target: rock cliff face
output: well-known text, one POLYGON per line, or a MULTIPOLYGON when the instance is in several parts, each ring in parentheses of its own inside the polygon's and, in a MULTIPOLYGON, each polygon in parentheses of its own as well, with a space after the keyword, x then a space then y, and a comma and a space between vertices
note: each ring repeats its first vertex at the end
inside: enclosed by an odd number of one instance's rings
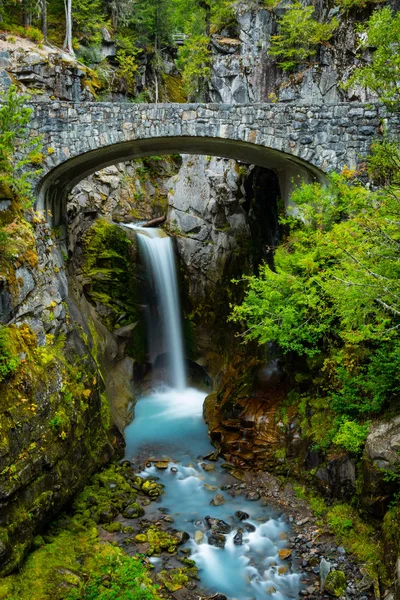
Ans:
POLYGON ((36 101, 51 97, 74 102, 93 100, 94 96, 94 91, 91 80, 90 71, 66 55, 46 47, 39 49, 32 43, 25 40, 17 43, 4 40, 0 41, 0 89, 6 89, 13 82, 17 84, 22 91, 29 92, 36 101))
POLYGON ((201 156, 184 156, 182 166, 177 174, 168 182, 169 190, 168 200, 169 208, 167 226, 175 237, 180 265, 184 309, 195 337, 192 341, 192 351, 203 358, 212 351, 226 355, 227 347, 232 341, 233 329, 228 324, 229 303, 240 297, 241 289, 231 282, 232 278, 255 272, 260 261, 272 258, 271 249, 279 240, 278 213, 277 203, 279 195, 278 179, 272 171, 220 158, 201 156))
POLYGON ((53 234, 46 223, 35 216, 31 225, 12 213, 12 205, 0 215, 4 226, 13 235, 6 262, 1 260, 2 284, 2 324, 9 326, 0 330, 0 360, 1 366, 0 389, 0 456, 1 460, 0 479, 0 574, 11 572, 19 564, 37 532, 84 484, 88 475, 107 462, 117 452, 121 442, 120 434, 112 429, 108 404, 89 343, 90 331, 68 296, 65 268, 53 234))
MULTIPOLYGON (((361 13, 354 11, 340 17, 338 8, 332 8, 332 3, 319 1, 314 3, 306 0, 302 4, 315 6, 317 19, 326 20, 335 16, 341 20, 331 44, 320 47, 313 64, 297 68, 295 72, 289 75, 277 68, 275 59, 268 54, 272 36, 278 32, 277 20, 283 13, 284 7, 283 3, 273 10, 268 10, 254 3, 239 3, 236 9, 237 29, 235 38, 228 31, 226 36, 215 36, 214 41, 215 56, 213 62, 210 89, 211 99, 216 102, 237 103, 281 101, 311 104, 316 103, 336 103, 347 100, 367 101, 373 98, 363 89, 352 89, 347 92, 342 89, 341 84, 349 78, 357 64, 356 55, 359 43, 356 27, 361 13)), ((361 10, 363 17, 372 8, 361 10)))

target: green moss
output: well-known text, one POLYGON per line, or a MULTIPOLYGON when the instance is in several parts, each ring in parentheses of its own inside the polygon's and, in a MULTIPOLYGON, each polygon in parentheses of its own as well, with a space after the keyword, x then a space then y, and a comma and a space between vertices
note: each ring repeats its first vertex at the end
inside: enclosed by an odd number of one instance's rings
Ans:
POLYGON ((175 569, 168 571, 164 570, 160 571, 157 575, 157 580, 164 585, 167 590, 171 592, 174 592, 182 588, 189 581, 189 577, 184 573, 182 569, 175 569))
POLYGON ((85 291, 90 301, 95 304, 100 304, 108 310, 101 312, 101 317, 107 328, 113 331, 115 327, 135 323, 130 342, 127 347, 127 353, 139 363, 143 363, 146 358, 146 345, 145 324, 139 306, 139 294, 132 252, 132 242, 122 228, 104 219, 98 219, 88 231, 85 240, 84 263, 83 271, 89 282, 86 286, 85 291))
POLYGON ((386 554, 389 563, 394 565, 399 555, 400 557, 400 503, 397 503, 388 510, 383 519, 383 531, 386 554))
POLYGON ((153 525, 152 525, 142 534, 137 535, 134 540, 142 543, 147 542, 149 545, 149 549, 146 553, 150 556, 166 551, 170 553, 174 553, 179 542, 178 538, 167 532, 160 529, 153 525))
POLYGON ((167 74, 163 74, 163 81, 162 100, 165 102, 173 102, 182 103, 187 102, 187 96, 184 92, 183 82, 181 77, 167 74))
POLYGON ((347 583, 345 574, 341 571, 331 571, 328 575, 326 579, 324 589, 331 595, 335 597, 339 597, 343 594, 346 589, 347 583))
POLYGON ((159 597, 147 574, 146 568, 138 558, 125 555, 120 549, 110 544, 100 542, 96 527, 89 525, 84 526, 77 520, 65 520, 51 531, 47 544, 30 555, 19 573, 0 580, 0 600, 76 600, 83 597, 94 600, 116 599, 121 600, 155 600, 159 597))
POLYGON ((14 327, 0 327, 0 382, 4 381, 8 376, 16 371, 20 362, 20 359, 17 347, 14 341, 13 331, 18 331, 18 329, 14 327))

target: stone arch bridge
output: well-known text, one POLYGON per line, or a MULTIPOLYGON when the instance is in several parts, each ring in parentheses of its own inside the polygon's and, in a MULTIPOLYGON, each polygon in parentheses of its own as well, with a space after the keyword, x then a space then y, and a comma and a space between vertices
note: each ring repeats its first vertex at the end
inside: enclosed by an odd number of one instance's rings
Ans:
POLYGON ((287 200, 294 178, 323 180, 324 174, 345 167, 355 168, 366 158, 372 141, 380 136, 384 123, 390 130, 398 126, 394 117, 388 117, 380 104, 345 103, 337 105, 254 104, 250 105, 200 104, 148 104, 87 102, 78 104, 55 101, 30 104, 33 114, 29 127, 31 136, 42 134, 45 156, 42 173, 37 184, 37 209, 46 211, 55 226, 64 221, 66 199, 70 191, 81 179, 106 166, 144 156, 181 153, 213 155, 234 159, 274 169, 279 176, 282 196, 287 200))

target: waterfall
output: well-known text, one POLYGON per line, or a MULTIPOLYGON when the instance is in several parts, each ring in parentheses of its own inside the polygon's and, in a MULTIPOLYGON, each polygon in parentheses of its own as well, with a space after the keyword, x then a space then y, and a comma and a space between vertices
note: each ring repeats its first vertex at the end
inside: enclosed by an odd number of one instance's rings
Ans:
POLYGON ((165 338, 166 348, 170 358, 171 373, 173 387, 181 391, 186 388, 186 376, 184 358, 182 331, 180 316, 180 309, 174 251, 171 239, 160 229, 138 227, 133 225, 126 225, 137 232, 140 251, 144 259, 147 270, 152 274, 159 306, 161 313, 165 338))

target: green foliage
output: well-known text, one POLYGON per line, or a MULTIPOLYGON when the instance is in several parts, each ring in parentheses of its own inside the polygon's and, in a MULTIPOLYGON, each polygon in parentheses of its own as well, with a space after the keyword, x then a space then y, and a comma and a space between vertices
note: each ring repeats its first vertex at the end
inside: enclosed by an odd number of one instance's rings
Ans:
POLYGON ((361 8, 361 9, 371 4, 381 4, 385 1, 383 0, 337 0, 338 5, 342 7, 346 10, 361 8))
POLYGON ((29 137, 27 127, 33 110, 26 106, 27 96, 19 95, 15 86, 11 86, 6 93, 0 95, 1 106, 0 111, 0 187, 10 189, 24 207, 33 203, 32 186, 32 180, 41 171, 35 167, 41 160, 41 137, 29 137))
POLYGON ((136 57, 141 51, 137 49, 132 49, 131 53, 126 51, 128 50, 121 49, 117 51, 116 59, 119 65, 119 68, 117 72, 117 75, 123 78, 127 82, 128 86, 131 90, 133 92, 135 88, 135 81, 139 66, 136 57))
POLYGON ((272 36, 272 43, 269 50, 269 54, 278 58, 278 64, 283 70, 288 71, 292 70, 299 64, 305 63, 311 60, 315 55, 319 46, 328 42, 339 25, 335 17, 328 23, 321 23, 314 19, 314 6, 305 6, 299 2, 294 2, 287 10, 279 21, 279 31, 278 35, 272 36))
POLYGON ((190 100, 199 100, 203 98, 206 86, 211 73, 211 51, 209 45, 209 39, 203 35, 190 37, 179 50, 177 64, 182 73, 185 90, 190 100))
POLYGON ((354 421, 343 421, 340 426, 338 431, 333 440, 333 443, 352 453, 357 454, 361 452, 363 448, 369 431, 370 425, 369 423, 361 425, 354 421))
POLYGON ((76 38, 80 43, 95 45, 101 43, 101 28, 110 26, 108 22, 107 17, 103 10, 103 4, 102 0, 73 0, 72 7, 73 30, 76 38))
MULTIPOLYGON (((398 396, 400 388, 400 278, 399 260, 400 232, 398 227, 399 193, 396 169, 397 154, 391 141, 387 146, 375 146, 369 169, 379 171, 389 184, 386 188, 373 192, 356 181, 351 172, 332 176, 327 186, 303 184, 291 196, 296 205, 296 212, 281 220, 287 235, 275 255, 275 270, 263 264, 258 275, 246 278, 247 288, 244 303, 233 308, 232 320, 243 322, 246 329, 242 335, 247 340, 257 340, 262 344, 273 342, 278 344, 283 353, 307 356, 310 380, 328 399, 329 408, 351 421, 379 412, 398 396), (386 170, 379 168, 386 163, 386 170)), ((354 452, 361 446, 361 429, 359 439, 355 440, 354 452)), ((338 440, 348 446, 341 429, 338 440)), ((336 421, 336 430, 342 422, 336 421)))
POLYGON ((146 570, 139 560, 125 555, 120 551, 114 549, 107 557, 101 556, 99 560, 95 558, 93 565, 95 570, 90 575, 89 579, 83 589, 78 592, 72 591, 65 597, 69 600, 79 600, 82 596, 82 591, 86 600, 154 600, 158 597, 155 590, 146 574, 146 570), (111 578, 111 586, 109 581, 111 578))
POLYGON ((400 13, 393 11, 387 6, 373 13, 366 26, 360 26, 361 44, 363 49, 373 48, 372 60, 360 68, 356 69, 355 73, 346 84, 346 88, 356 84, 369 88, 378 94, 379 98, 391 108, 399 109, 400 77, 400 13))
POLYGON ((7 379, 7 377, 16 371, 20 363, 20 359, 16 351, 11 328, 3 326, 4 327, 0 327, 0 383, 7 379))
POLYGON ((264 5, 266 9, 271 11, 273 10, 280 4, 281 0, 263 0, 263 5, 264 5))
POLYGON ((224 1, 218 1, 214 3, 212 7, 211 18, 212 23, 211 30, 212 33, 218 33, 224 29, 235 29, 236 25, 236 17, 233 8, 232 3, 228 0, 224 1))
POLYGON ((122 228, 104 219, 98 219, 89 230, 85 239, 85 260, 84 271, 90 283, 86 287, 86 292, 90 301, 102 305, 106 310, 103 315, 104 324, 111 330, 118 326, 135 323, 128 351, 139 363, 144 361, 146 356, 144 325, 143 319, 138 307, 138 292, 133 262, 131 261, 130 250, 132 243, 122 228))

